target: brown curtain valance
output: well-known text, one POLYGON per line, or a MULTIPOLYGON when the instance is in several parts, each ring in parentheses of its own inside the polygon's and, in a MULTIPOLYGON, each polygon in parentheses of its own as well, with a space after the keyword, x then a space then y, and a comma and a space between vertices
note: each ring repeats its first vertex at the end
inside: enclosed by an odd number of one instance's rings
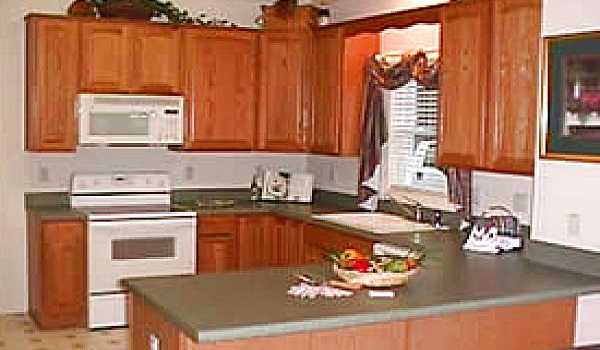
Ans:
MULTIPOLYGON (((373 56, 366 69, 366 99, 364 107, 363 136, 361 147, 358 200, 360 206, 367 209, 376 210, 380 191, 382 187, 381 179, 383 148, 388 140, 387 121, 385 115, 383 91, 396 89, 404 86, 414 79, 419 85, 432 89, 438 89, 440 80, 440 59, 430 61, 425 52, 421 51, 414 54, 406 54, 399 56, 373 56)), ((461 213, 466 216, 470 214, 471 190, 471 172, 467 170, 450 168, 445 170, 448 176, 448 194, 451 201, 462 206, 461 213)))

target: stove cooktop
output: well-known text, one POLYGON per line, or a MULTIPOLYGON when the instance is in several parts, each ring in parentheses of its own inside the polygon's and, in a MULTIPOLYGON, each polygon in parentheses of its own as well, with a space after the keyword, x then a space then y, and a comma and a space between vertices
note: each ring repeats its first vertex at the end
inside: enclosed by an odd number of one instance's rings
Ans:
POLYGON ((168 206, 146 205, 139 206, 112 206, 90 207, 76 208, 87 216, 89 220, 106 220, 129 219, 146 219, 169 218, 187 218, 196 217, 197 215, 194 210, 179 206, 168 206))

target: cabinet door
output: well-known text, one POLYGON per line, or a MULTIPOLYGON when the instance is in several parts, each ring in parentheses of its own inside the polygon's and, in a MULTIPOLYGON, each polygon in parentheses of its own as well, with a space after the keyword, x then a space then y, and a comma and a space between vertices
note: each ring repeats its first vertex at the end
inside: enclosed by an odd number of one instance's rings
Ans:
POLYGON ((438 135, 438 165, 478 168, 482 166, 484 153, 483 144, 484 122, 487 118, 488 108, 489 69, 491 17, 491 2, 480 0, 468 0, 450 4, 442 9, 442 54, 441 113, 438 135))
POLYGON ((340 150, 340 127, 342 111, 341 105, 342 101, 342 78, 343 48, 344 41, 342 29, 337 28, 319 30, 315 36, 315 48, 314 52, 315 58, 314 110, 312 126, 313 133, 311 151, 316 153, 329 154, 338 154, 340 150))
POLYGON ((279 246, 278 263, 279 266, 298 266, 303 264, 304 256, 303 223, 292 220, 285 219, 284 224, 285 226, 283 232, 278 241, 279 246))
POLYGON ((231 234, 224 234, 222 235, 212 235, 199 237, 198 242, 198 263, 197 272, 211 272, 216 273, 237 270, 236 251, 236 237, 231 234))
POLYGON ((90 22, 82 24, 82 85, 82 89, 91 92, 108 92, 112 93, 121 92, 127 92, 128 88, 128 78, 130 74, 131 62, 130 28, 122 23, 102 23, 90 22))
POLYGON ((303 99, 310 96, 303 96, 303 81, 306 67, 303 63, 307 48, 305 41, 301 35, 286 33, 266 33, 261 40, 261 88, 259 141, 261 149, 275 151, 300 151, 305 149, 305 127, 303 99))
POLYGON ((131 72, 129 84, 129 88, 134 92, 172 94, 180 92, 180 54, 181 34, 179 29, 170 26, 148 25, 139 25, 132 28, 132 36, 133 52, 130 58, 131 72))
POLYGON ((486 168, 491 170, 515 173, 532 174, 535 150, 539 81, 541 10, 541 0, 495 0, 493 4, 493 37, 492 74, 491 109, 486 137, 486 168))
POLYGON ((238 218, 231 216, 208 216, 199 218, 198 223, 197 272, 222 272, 226 271, 237 270, 238 266, 238 242, 237 240, 239 227, 238 218))
POLYGON ((188 117, 186 141, 186 148, 192 150, 250 150, 254 148, 256 130, 257 66, 258 44, 257 34, 249 32, 202 30, 184 30, 184 67, 187 80, 185 90, 188 101, 188 117))
POLYGON ((74 104, 79 82, 79 23, 75 21, 59 19, 43 18, 29 18, 27 24, 27 151, 74 151, 77 143, 77 127, 74 112, 74 104))
POLYGON ((267 266, 265 255, 266 257, 265 241, 267 237, 266 233, 267 229, 268 217, 264 216, 249 216, 240 218, 240 226, 239 243, 240 247, 239 266, 241 270, 253 269, 267 266))
POLYGON ((86 324, 87 300, 86 235, 84 222, 78 221, 74 222, 48 222, 42 223, 41 250, 42 291, 41 295, 42 301, 42 317, 41 326, 45 328, 54 328, 82 326, 86 324))

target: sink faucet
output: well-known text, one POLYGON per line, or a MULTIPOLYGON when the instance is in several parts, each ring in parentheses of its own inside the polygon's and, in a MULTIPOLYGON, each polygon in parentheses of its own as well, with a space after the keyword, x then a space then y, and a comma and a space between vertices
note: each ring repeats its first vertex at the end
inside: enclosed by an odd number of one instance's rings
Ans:
POLYGON ((413 207, 414 209, 414 216, 415 221, 420 222, 424 221, 423 220, 423 206, 421 202, 410 197, 405 195, 401 195, 402 201, 400 201, 392 197, 391 200, 397 204, 398 204, 404 207, 408 204, 408 205, 413 207))

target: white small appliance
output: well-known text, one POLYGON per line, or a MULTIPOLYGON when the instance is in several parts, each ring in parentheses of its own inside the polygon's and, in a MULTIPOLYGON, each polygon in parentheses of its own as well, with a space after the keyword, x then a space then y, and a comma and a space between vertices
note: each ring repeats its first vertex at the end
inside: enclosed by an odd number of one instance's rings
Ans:
POLYGON ((123 326, 127 324, 126 309, 126 289, 120 284, 123 278, 171 275, 194 274, 196 266, 196 212, 171 207, 171 191, 168 174, 159 172, 140 173, 96 174, 77 174, 73 176, 71 186, 71 206, 87 215, 88 252, 88 328, 97 328, 123 326))
POLYGON ((262 176, 259 176, 263 182, 261 200, 267 200, 291 202, 310 203, 312 200, 314 177, 312 174, 304 173, 295 173, 281 170, 267 169, 262 170, 262 176))
POLYGON ((76 114, 79 119, 79 145, 183 145, 184 98, 180 96, 162 96, 115 94, 79 94, 77 99, 76 114))

